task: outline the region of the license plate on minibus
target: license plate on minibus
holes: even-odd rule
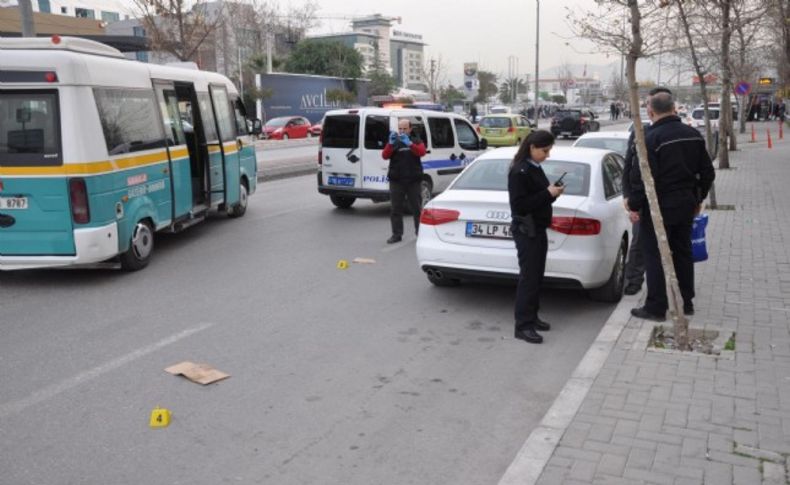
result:
[[[354,187],[354,177],[345,177],[329,176],[328,181],[329,185],[346,186]]]
[[[512,237],[510,224],[499,224],[468,221],[466,229],[466,236],[469,237],[497,238],[502,239],[511,239]]]
[[[0,197],[0,210],[22,210],[28,208],[28,201],[27,197]]]

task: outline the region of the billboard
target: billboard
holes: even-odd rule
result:
[[[327,92],[339,89],[349,91],[356,87],[357,97],[355,105],[365,105],[367,101],[367,94],[368,80],[285,73],[260,74],[260,80],[262,89],[271,89],[272,95],[262,102],[263,112],[260,117],[265,121],[272,118],[283,116],[301,115],[309,119],[313,124],[321,120],[326,112],[330,110],[350,107],[351,104],[338,101],[331,101],[327,99]]]
[[[477,96],[479,88],[478,71],[478,67],[477,63],[464,63],[464,92],[468,100],[470,100],[476,96]]]

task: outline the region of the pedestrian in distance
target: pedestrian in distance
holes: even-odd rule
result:
[[[694,217],[700,212],[715,177],[713,165],[707,151],[704,138],[697,130],[684,124],[674,112],[674,100],[670,93],[660,92],[650,97],[647,109],[652,125],[645,135],[649,166],[655,182],[655,190],[675,268],[679,287],[683,300],[683,312],[688,315],[694,314],[694,272],[691,242],[691,230]],[[661,322],[665,320],[668,303],[664,273],[655,232],[640,170],[631,168],[631,193],[628,199],[629,215],[632,222],[641,221],[640,237],[646,272],[647,294],[644,306],[632,309],[631,314],[637,317]]]
[[[555,140],[553,135],[545,130],[535,130],[524,139],[511,163],[508,178],[508,189],[512,220],[511,231],[516,245],[519,267],[519,275],[514,313],[515,319],[515,338],[537,344],[542,343],[543,338],[537,331],[550,331],[550,324],[539,318],[539,294],[544,274],[548,247],[547,230],[551,223],[553,202],[563,193],[564,187],[561,182],[550,183],[540,164],[547,159]]]
[[[427,153],[424,143],[412,131],[410,121],[406,118],[398,120],[398,132],[391,132],[387,143],[382,152],[382,158],[389,161],[388,175],[391,204],[391,222],[392,236],[387,240],[388,244],[401,242],[403,234],[403,215],[405,207],[405,201],[408,200],[409,207],[414,221],[415,235],[419,228],[420,213],[422,208],[421,187],[423,172],[421,157]]]
[[[638,293],[643,285],[645,270],[639,235],[641,225],[639,220],[632,222],[631,240],[624,274],[625,284],[624,295],[634,295]],[[630,133],[624,161],[622,181],[623,202],[625,210],[628,211],[628,199],[631,193],[631,173],[634,168],[638,170],[639,163],[635,143],[635,130]],[[650,90],[647,104],[649,104],[650,97],[660,92],[672,94],[668,88],[662,87],[657,87]],[[650,128],[646,126],[645,133]]]

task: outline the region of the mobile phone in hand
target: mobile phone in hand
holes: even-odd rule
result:
[[[562,187],[564,184],[562,181],[567,172],[564,172],[561,176],[557,181],[555,181],[553,185],[558,187]]]

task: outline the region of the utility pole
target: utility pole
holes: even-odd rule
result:
[[[266,33],[266,39],[267,61],[267,74],[271,74],[273,70],[272,67],[272,56],[274,36],[273,32],[270,31]]]
[[[36,37],[34,25],[32,5],[31,4],[31,0],[19,0],[18,3],[20,13],[22,34],[23,37]]]
[[[536,32],[535,75],[535,124],[537,128],[539,120],[539,4],[540,0],[536,0]]]
[[[429,81],[430,85],[429,86],[432,102],[436,103],[435,88],[435,79],[434,75],[435,71],[435,60],[432,58],[430,61],[430,77]]]

